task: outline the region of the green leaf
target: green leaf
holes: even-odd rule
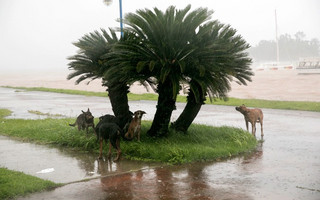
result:
[[[204,66],[203,65],[199,65],[198,67],[199,69],[200,77],[203,77],[205,74],[206,70]]]
[[[152,72],[155,66],[156,62],[157,61],[151,61],[149,64],[149,68],[150,72]]]
[[[184,73],[186,67],[186,63],[183,61],[178,61],[178,65],[179,63],[181,73]]]
[[[148,61],[139,61],[137,64],[137,65],[136,69],[138,73],[142,71],[145,66],[147,62]]]
[[[166,68],[164,67],[161,69],[160,80],[163,84],[167,78],[167,77],[169,74],[171,70],[171,68]]]

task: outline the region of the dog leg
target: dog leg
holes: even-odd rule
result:
[[[116,159],[114,159],[115,162],[119,160],[121,156],[121,152],[122,154],[120,147],[120,141],[118,138],[116,142],[117,151],[117,155]]]
[[[248,121],[246,120],[245,119],[247,131],[249,131],[248,128]]]
[[[100,137],[100,150],[99,148],[100,152],[99,155],[99,159],[102,159],[102,151],[103,141]]]
[[[141,130],[141,126],[138,126],[137,131],[137,135],[139,143],[140,141],[140,136]]]
[[[256,131],[257,127],[255,122],[254,125],[255,124],[254,129],[255,137],[256,135]]]
[[[252,125],[252,133],[254,137],[256,137],[255,132],[255,123],[251,123]]]
[[[111,157],[112,145],[110,141],[109,143],[109,148],[108,155],[108,159],[112,158]]]
[[[125,138],[129,139],[129,131],[125,133]]]
[[[260,118],[261,131],[261,136],[263,139],[264,134],[263,133],[263,122]]]

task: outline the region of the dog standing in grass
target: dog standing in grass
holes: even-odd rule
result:
[[[118,161],[119,160],[121,156],[120,141],[122,131],[118,124],[119,124],[119,122],[118,118],[112,115],[105,115],[101,117],[99,117],[99,122],[96,127],[95,130],[97,137],[97,142],[98,140],[100,144],[99,155],[99,159],[102,159],[102,155],[103,139],[107,145],[109,139],[109,144],[108,159],[111,158],[111,151],[113,146],[117,151],[117,156],[114,160],[114,161]]]
[[[137,138],[138,141],[140,141],[141,123],[142,115],[147,113],[141,110],[139,110],[134,112],[134,117],[131,121],[129,125],[129,127],[127,133],[125,134],[125,138],[129,140],[132,140],[133,138]]]
[[[243,104],[244,105],[234,108],[238,111],[243,114],[245,119],[247,131],[248,131],[248,122],[250,122],[252,126],[252,133],[256,138],[255,132],[256,134],[256,123],[260,123],[261,127],[261,135],[262,139],[264,135],[263,132],[263,114],[262,110],[258,108],[250,109],[248,108]]]
[[[80,114],[77,118],[75,123],[71,124],[68,125],[71,126],[77,126],[79,131],[82,130],[86,129],[86,133],[88,134],[88,127],[92,127],[94,130],[94,117],[90,111],[88,107],[88,109],[85,113],[82,109],[82,114]]]

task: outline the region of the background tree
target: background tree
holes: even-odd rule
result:
[[[300,57],[315,57],[320,56],[320,44],[318,39],[307,40],[305,39],[306,35],[302,32],[298,32],[294,35],[294,39],[290,34],[284,34],[279,37],[279,47],[280,61],[292,61],[290,62],[298,61]],[[276,61],[276,41],[271,41],[261,40],[258,45],[249,49],[250,55],[257,61]]]

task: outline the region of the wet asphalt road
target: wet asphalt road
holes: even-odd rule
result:
[[[95,155],[81,154],[69,150],[53,148],[10,140],[6,137],[0,137],[0,166],[20,171],[57,182],[68,183],[89,178],[94,178],[90,181],[72,183],[54,190],[30,195],[25,199],[301,199],[320,200],[320,113],[310,112],[263,109],[265,117],[264,122],[265,141],[254,153],[225,161],[217,162],[196,163],[179,166],[156,167],[152,164],[123,160],[119,163],[115,163],[106,161],[98,162]],[[9,109],[13,111],[11,118],[25,118],[40,119],[40,116],[28,113],[28,110],[37,110],[44,113],[59,114],[74,117],[78,115],[81,109],[85,110],[89,107],[95,117],[103,114],[112,113],[110,104],[107,98],[88,97],[40,92],[17,92],[12,89],[0,88],[0,107]],[[245,128],[243,116],[232,107],[205,105],[201,110],[195,122],[209,125],[220,126],[226,125]],[[156,102],[142,101],[130,102],[130,109],[134,111],[140,109],[145,110],[147,114],[144,119],[151,120],[155,111]],[[183,104],[177,104],[177,110],[173,112],[172,120],[176,119],[183,108]],[[55,168],[54,172],[43,174],[35,173],[45,168]],[[257,135],[260,136],[260,128],[258,124]]]

